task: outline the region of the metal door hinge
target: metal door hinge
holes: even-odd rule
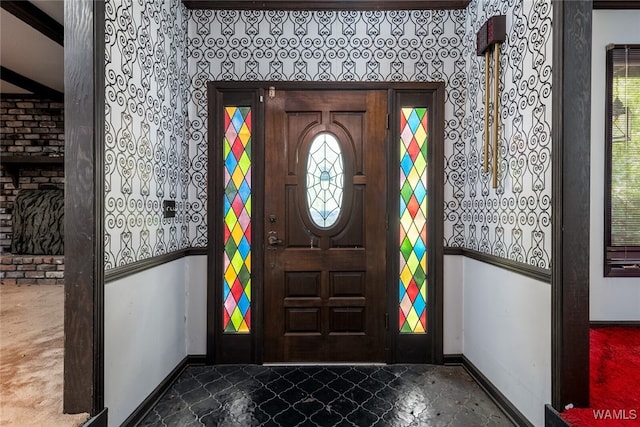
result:
[[[384,316],[385,326],[385,330],[389,331],[389,314],[387,313],[386,312]]]
[[[388,115],[387,113],[386,120],[386,129],[389,129],[390,119],[389,113]]]

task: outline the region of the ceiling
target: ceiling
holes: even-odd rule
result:
[[[0,91],[1,95],[16,94],[28,94],[56,98],[61,98],[64,91],[64,51],[63,44],[64,2],[60,0],[47,0],[15,1],[1,0],[0,5]]]
[[[62,98],[64,91],[64,0],[59,0],[0,0],[0,94],[30,94],[54,98]],[[259,3],[264,8],[278,7],[299,8],[312,3],[318,8],[332,8],[338,3],[345,4],[339,0],[265,0],[260,3],[250,0],[227,1],[223,0],[183,0],[184,4],[193,8],[255,7]],[[362,3],[363,7],[375,3],[379,9],[384,2],[386,8],[391,7],[395,4],[441,7],[464,7],[469,0],[390,0],[386,1],[352,0],[355,6]],[[632,0],[594,0],[594,7],[607,8],[637,8],[640,2]]]
[[[0,95],[20,95],[31,94],[53,98],[62,98],[64,91],[64,1],[60,0],[0,0]],[[351,7],[357,9],[359,4],[366,8],[374,5],[375,9],[392,7],[398,4],[409,5],[413,4],[450,7],[455,3],[467,4],[468,0],[391,0],[379,2],[375,0],[353,0]],[[252,0],[224,1],[182,0],[193,7],[221,8],[256,7],[256,2]],[[283,7],[288,9],[303,7],[299,0],[266,0],[261,3],[263,8]],[[304,7],[335,8],[338,3],[345,4],[339,0],[308,0]]]

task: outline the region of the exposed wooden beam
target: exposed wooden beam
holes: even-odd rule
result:
[[[105,5],[104,0],[76,0],[65,2],[65,21],[67,25],[65,55],[65,280],[65,329],[63,413],[87,412],[98,418],[94,426],[106,425],[106,413],[104,403],[104,208],[104,113]]]
[[[62,46],[64,42],[64,26],[28,1],[1,0],[0,6],[4,9],[46,36]]]
[[[440,9],[464,9],[469,4],[469,0],[386,0],[382,1],[370,0],[323,0],[319,1],[307,0],[298,1],[294,0],[183,0],[183,4],[190,9],[238,10],[417,10]]]
[[[26,77],[3,66],[0,66],[0,79],[33,93],[37,95],[57,100],[63,99],[64,95],[63,93],[42,84]]]
[[[552,405],[558,411],[562,411],[568,403],[581,408],[589,407],[589,298],[590,156],[592,0],[573,1],[557,0],[553,2],[553,59],[552,138],[554,146],[552,154],[552,214],[552,311]]]

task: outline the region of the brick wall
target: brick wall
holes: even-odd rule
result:
[[[0,102],[0,154],[50,155],[55,154],[62,155],[64,151],[64,104],[60,102],[55,102],[39,99],[9,99],[3,98]]]
[[[12,255],[10,256],[3,256],[0,262],[0,284],[15,285],[46,284],[64,284],[64,256],[18,255]]]
[[[22,155],[29,156],[62,156],[64,152],[64,103],[34,98],[8,99],[3,96],[0,102],[0,164],[2,164],[2,157]],[[50,165],[36,165],[30,164],[18,168],[18,180],[15,184],[6,164],[0,167],[0,252],[5,254],[10,252],[13,203],[20,189],[64,188],[64,168],[62,164]]]

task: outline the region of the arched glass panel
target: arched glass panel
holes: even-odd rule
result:
[[[307,202],[310,217],[314,224],[321,228],[329,228],[337,222],[342,207],[344,184],[344,165],[341,147],[335,136],[329,133],[321,133],[315,137],[310,147],[307,162]]]

